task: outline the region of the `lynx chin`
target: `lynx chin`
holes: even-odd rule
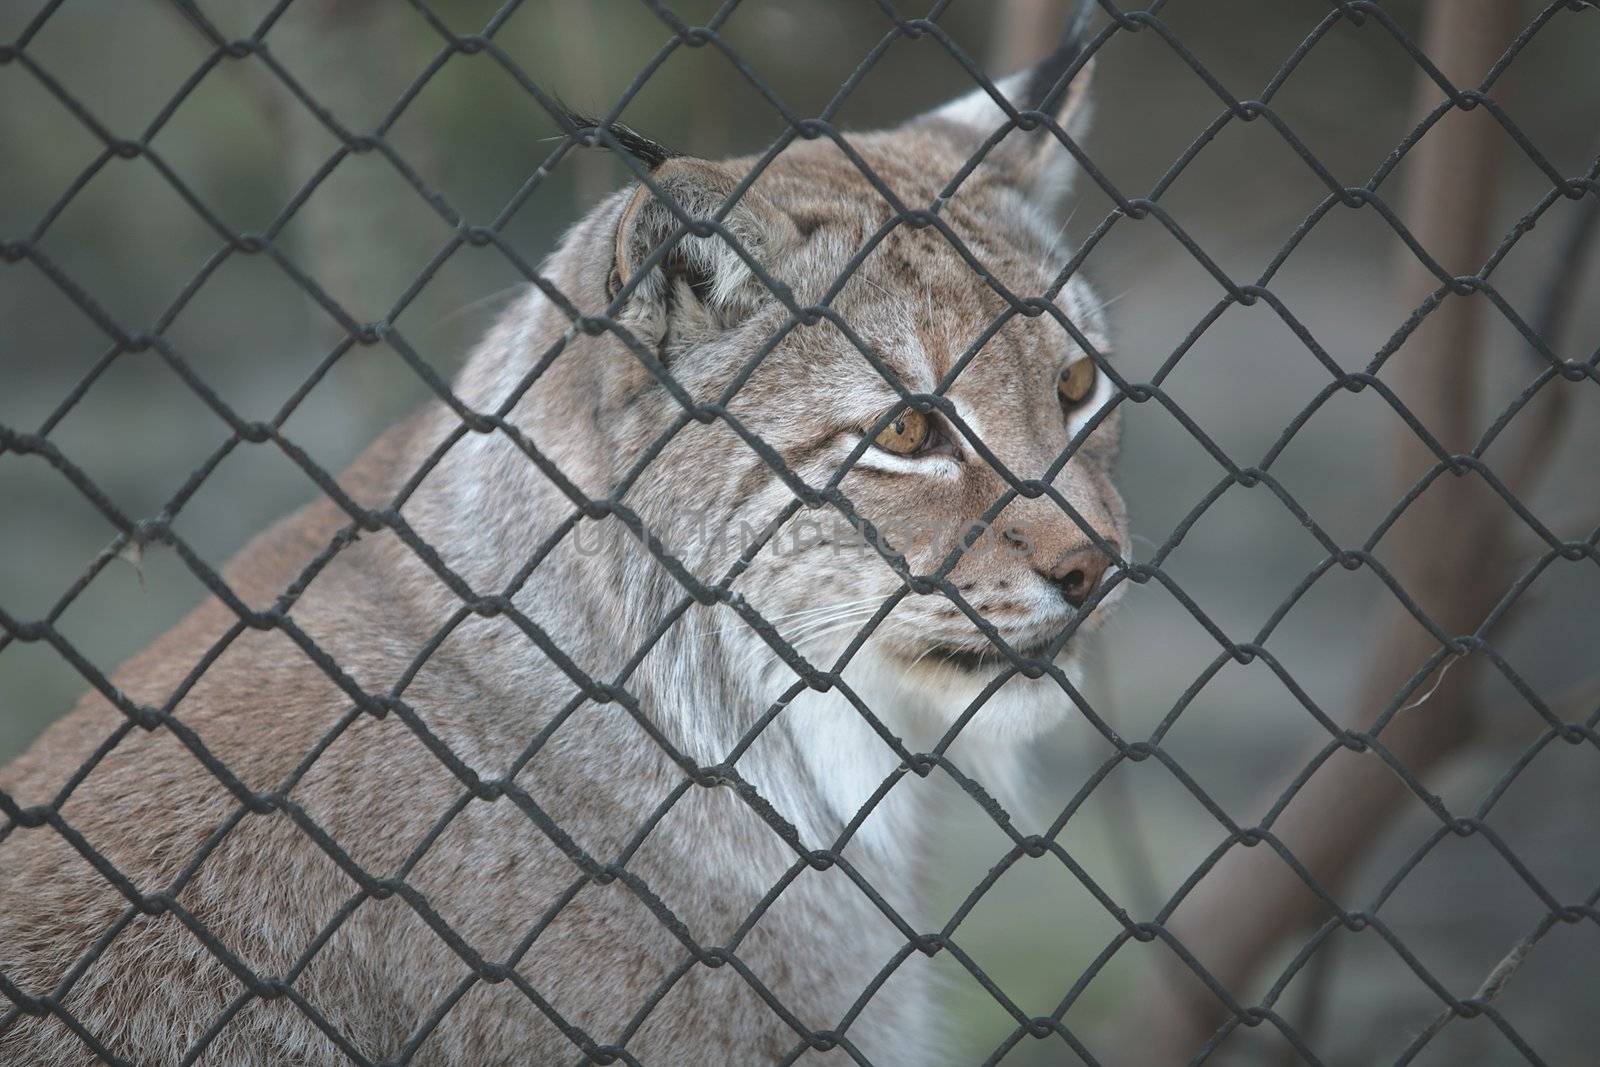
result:
[[[327,552],[350,512],[323,498],[257,537],[224,572],[241,605],[212,600],[132,661],[0,774],[0,786],[24,812],[0,845],[0,1065],[81,1067],[101,1048],[133,1064],[286,1067],[370,1062],[483,1067],[612,1062],[738,1067],[795,1061],[925,1067],[951,1062],[933,1000],[950,953],[925,953],[908,931],[936,931],[922,861],[938,827],[941,768],[905,767],[898,752],[943,751],[950,764],[1003,792],[1029,739],[1071,716],[1075,648],[1117,597],[1127,514],[1110,478],[1119,426],[1098,300],[1075,273],[1060,290],[1062,217],[1078,164],[1047,129],[1008,131],[946,200],[940,194],[1008,120],[982,89],[894,128],[848,136],[853,150],[908,209],[936,208],[939,225],[906,224],[833,139],[795,140],[743,190],[756,157],[715,162],[672,155],[638,134],[616,133],[649,177],[603,200],[569,231],[532,286],[478,345],[453,388],[479,421],[437,403],[384,434],[341,478],[350,499],[392,517]],[[1087,121],[1079,26],[1044,65],[998,83],[1015,107],[1044,110],[1073,138]],[[863,551],[835,505],[793,509],[801,484],[837,491],[885,542]],[[774,531],[768,551],[741,537],[669,537],[691,515],[724,530]],[[1004,290],[1056,305],[994,325],[1009,305],[942,229]],[[759,274],[828,314],[800,325]],[[153,730],[129,727],[119,699],[172,716]],[[121,888],[70,842],[80,837],[120,871]],[[682,221],[716,217],[744,251],[704,228],[689,236]],[[727,597],[690,598],[674,566]],[[1015,495],[1003,470],[1049,491]],[[820,684],[786,648],[843,684]]]

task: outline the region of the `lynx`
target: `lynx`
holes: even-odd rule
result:
[[[1117,595],[1111,571],[1127,539],[1125,509],[1109,477],[1119,428],[1098,303],[1076,272],[1059,291],[1061,217],[1078,164],[1049,129],[1010,129],[946,197],[947,186],[1008,121],[993,95],[982,89],[893,129],[849,136],[848,147],[907,209],[934,209],[938,223],[908,224],[833,138],[796,139],[744,187],[755,157],[718,162],[674,156],[640,135],[607,126],[647,177],[603,200],[567,234],[531,288],[476,347],[453,388],[468,413],[441,402],[385,433],[340,479],[345,500],[321,499],[257,537],[223,573],[233,597],[206,602],[0,772],[12,808],[0,849],[0,1064],[73,1067],[110,1055],[141,1066],[187,1062],[247,1067],[383,1062],[472,1067],[598,1062],[745,1066],[798,1060],[926,1067],[950,1056],[933,1007],[939,969],[924,867],[943,771],[919,752],[1005,779],[1027,741],[1075,712],[1068,686],[1079,641]],[[1076,32],[1042,66],[998,83],[1017,109],[1042,109],[1071,136],[1083,130],[1087,71]],[[1042,313],[1009,316],[1002,288]]]

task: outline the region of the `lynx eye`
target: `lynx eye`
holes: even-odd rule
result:
[[[914,410],[904,411],[879,432],[873,441],[876,446],[896,455],[912,455],[921,450],[928,442],[931,431],[931,423],[927,414]]]
[[[1058,393],[1063,403],[1071,407],[1083,402],[1093,391],[1097,377],[1097,368],[1092,359],[1083,358],[1061,371],[1058,380]]]

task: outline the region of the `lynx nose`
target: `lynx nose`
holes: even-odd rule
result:
[[[1074,608],[1081,607],[1098,586],[1112,563],[1113,557],[1092,545],[1066,553],[1043,575],[1060,589],[1067,602]],[[1120,553],[1116,542],[1108,542],[1107,547],[1113,554]]]

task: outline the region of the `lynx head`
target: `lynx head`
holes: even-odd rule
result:
[[[844,676],[948,725],[1012,663],[976,620],[982,620],[1020,656],[1071,667],[1072,635],[1104,616],[1106,575],[1127,544],[1125,509],[1109,477],[1119,426],[1099,303],[1060,245],[1064,205],[1078,165],[1058,133],[1082,133],[1088,72],[1076,33],[1041,67],[997,83],[1012,108],[1050,117],[1023,130],[983,88],[887,131],[796,139],[774,155],[715,162],[673,156],[631,133],[625,138],[648,177],[597,207],[568,237],[550,272],[575,305],[607,320],[585,332],[553,314],[570,342],[531,389],[522,425],[564,472],[594,498],[618,497],[702,583],[730,585],[812,663],[825,670],[886,599],[902,593]],[[796,681],[777,653],[725,604],[691,609],[650,657],[685,663],[711,643],[769,698]],[[681,583],[614,518],[617,535],[585,565],[618,593],[617,624],[643,639],[685,595]],[[1030,731],[1070,706],[1056,678],[1013,675],[978,717],[1007,731]],[[799,494],[830,502],[800,508]]]

